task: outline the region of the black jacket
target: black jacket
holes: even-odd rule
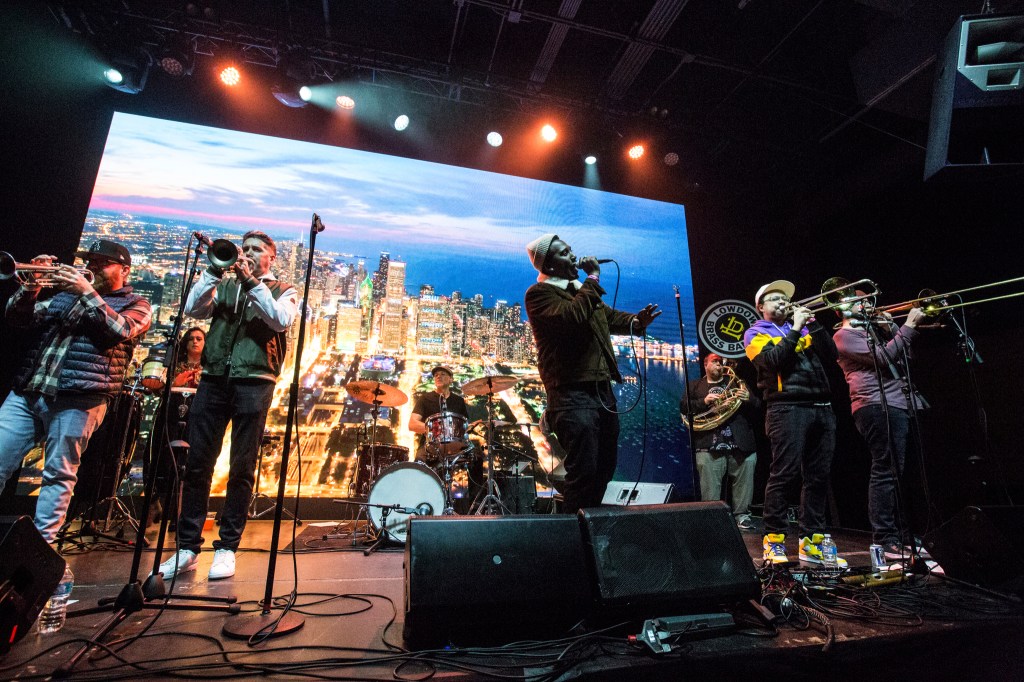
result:
[[[756,451],[756,441],[752,423],[759,419],[759,412],[762,402],[748,386],[750,398],[743,402],[738,410],[726,424],[731,427],[737,447],[744,452],[748,453]],[[704,400],[711,388],[706,376],[688,383],[688,393],[691,415],[696,415],[708,410],[709,406],[705,404]],[[698,450],[705,450],[710,447],[715,429],[706,431],[697,431],[693,433],[694,448]],[[680,413],[685,415],[685,402],[688,397],[684,396],[680,401]]]

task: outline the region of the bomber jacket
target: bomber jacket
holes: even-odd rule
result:
[[[823,359],[835,361],[838,356],[831,335],[813,319],[804,329],[794,329],[788,320],[780,327],[767,320],[760,320],[751,326],[743,336],[747,356],[757,370],[758,386],[762,391],[764,400],[769,403],[804,403],[827,402],[831,401],[831,390]]]
[[[531,286],[525,294],[525,307],[534,335],[538,353],[538,370],[547,391],[575,383],[613,380],[621,381],[610,338],[611,333],[628,334],[634,314],[613,310],[600,299],[606,292],[595,280],[587,278],[582,285],[575,283],[578,288],[575,294],[553,283],[540,281]],[[633,333],[642,334],[643,330],[634,326]]]
[[[267,272],[255,286],[242,285],[233,277],[223,279],[208,270],[203,272],[187,297],[185,314],[199,318],[213,318],[207,335],[202,358],[203,376],[274,381],[280,374],[285,355],[287,330],[297,314],[297,293],[292,285],[280,281]]]

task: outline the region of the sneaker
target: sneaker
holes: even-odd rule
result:
[[[737,527],[742,531],[754,530],[755,526],[754,522],[749,514],[740,514],[736,518]]]
[[[800,542],[799,551],[799,560],[811,563],[824,564],[821,548],[821,543],[825,535],[816,533],[809,537],[803,537]],[[837,557],[837,563],[838,567],[843,569],[848,567],[848,562],[841,557]]]
[[[163,579],[168,580],[185,572],[194,571],[198,562],[198,557],[196,553],[186,549],[182,549],[159,565],[159,572],[163,574]]]
[[[883,554],[886,559],[896,561],[910,559],[912,555],[910,545],[901,545],[895,542],[883,543]],[[918,546],[916,549],[918,558],[929,559],[932,557],[924,547]]]
[[[235,574],[235,552],[229,549],[218,549],[215,552],[212,564],[208,576],[210,580],[216,580],[230,577]]]
[[[777,564],[788,563],[784,541],[785,539],[785,534],[766,534],[763,539],[763,555],[764,561],[773,564]]]

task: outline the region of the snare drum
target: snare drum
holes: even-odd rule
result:
[[[433,464],[442,459],[460,454],[470,447],[467,435],[468,420],[462,415],[450,412],[442,412],[430,416],[425,420],[426,432],[426,445],[425,450],[427,462]]]
[[[371,524],[379,531],[384,533],[397,542],[405,543],[407,535],[407,521],[412,515],[425,516],[440,515],[444,509],[445,501],[442,481],[429,467],[419,462],[400,462],[387,468],[373,484],[368,497],[369,505],[398,505],[405,511],[389,509],[385,519],[384,510],[380,507],[369,506],[368,514]],[[409,512],[415,509],[415,514]]]
[[[383,470],[396,463],[408,461],[409,450],[405,447],[380,443],[364,443],[359,447],[357,469],[352,491],[354,496],[365,497],[370,490],[371,486],[379,477]]]

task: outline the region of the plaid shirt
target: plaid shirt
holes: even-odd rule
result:
[[[110,332],[123,340],[130,340],[145,333],[151,325],[151,307],[148,301],[141,299],[122,310],[120,314],[111,309],[99,294],[93,291],[80,296],[48,345],[39,352],[34,370],[24,390],[53,396],[57,393],[61,371],[67,351],[78,332],[78,324],[84,315],[99,315]],[[53,298],[42,302],[37,302],[38,289],[27,289],[22,287],[8,300],[7,315],[15,322],[25,322],[34,325],[43,320]]]

